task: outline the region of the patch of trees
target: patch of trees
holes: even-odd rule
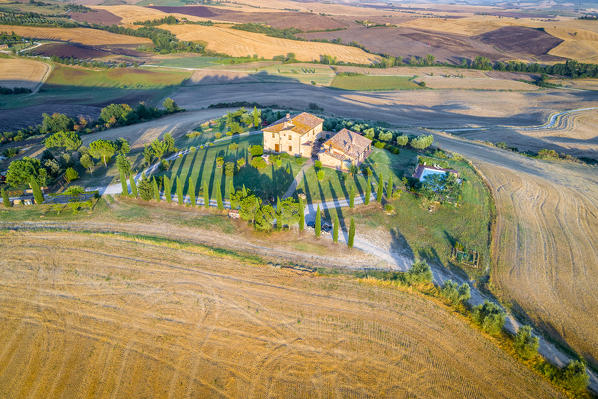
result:
[[[135,65],[135,63],[131,62],[126,62],[102,61],[82,59],[71,57],[60,57],[55,55],[51,55],[49,59],[53,62],[62,64],[67,65],[77,65],[85,67],[104,68],[125,67]]]
[[[10,95],[23,94],[30,93],[33,91],[29,88],[23,87],[12,87],[14,88],[4,87],[0,86],[0,95]]]
[[[303,210],[300,202],[290,197],[283,200],[278,199],[276,208],[269,204],[263,203],[261,198],[249,190],[244,187],[231,194],[230,200],[232,209],[239,209],[239,214],[240,218],[253,225],[256,230],[261,231],[268,232],[276,228],[280,229],[289,228],[299,223],[301,219],[300,215]]]
[[[80,26],[80,24],[76,23],[69,19],[67,17],[64,13],[60,14],[41,14],[33,12],[24,12],[11,10],[4,8],[0,8],[1,15],[0,16],[0,25],[13,25],[36,26],[45,26],[69,28],[74,28]]]
[[[169,25],[173,25],[177,24],[181,21],[175,17],[171,15],[163,18],[143,21],[137,21],[133,23],[134,25],[151,26],[157,26],[166,24]]]
[[[250,113],[243,107],[235,111],[227,113],[225,117],[225,126],[228,134],[232,135],[241,133],[251,129],[256,129],[260,127],[262,121],[261,116],[261,111],[254,106],[254,110]]]
[[[143,152],[143,160],[144,165],[148,166],[157,161],[163,161],[163,158],[177,151],[177,149],[175,146],[175,142],[173,137],[170,133],[166,133],[162,140],[158,139],[155,140],[151,143],[145,145]]]
[[[14,33],[14,32],[10,33],[6,32],[0,32],[0,45],[9,45],[9,46],[14,44],[28,41],[29,40],[25,38]]]
[[[246,23],[244,24],[237,24],[232,26],[233,29],[236,29],[250,32],[263,34],[268,36],[296,40],[305,40],[295,35],[304,32],[299,29],[295,28],[287,28],[283,29],[275,28],[271,26],[257,23]]]

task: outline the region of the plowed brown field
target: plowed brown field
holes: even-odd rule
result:
[[[426,299],[400,291],[360,284],[350,280],[313,276],[218,256],[195,247],[177,248],[121,237],[66,233],[2,233],[0,271],[0,396],[13,398],[86,397],[246,397],[408,397],[501,397],[526,398],[559,397],[549,384],[507,356],[458,317]]]

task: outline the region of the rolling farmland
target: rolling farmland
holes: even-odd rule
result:
[[[15,33],[18,35],[30,38],[67,41],[78,43],[91,46],[114,45],[151,45],[151,40],[145,38],[123,35],[100,30],[85,28],[65,28],[43,27],[0,25],[0,32]]]
[[[39,85],[40,83],[48,73],[50,69],[49,65],[45,63],[28,59],[0,58],[0,87],[24,87],[33,89]]]
[[[560,397],[551,386],[506,355],[459,318],[430,301],[408,293],[337,278],[318,277],[240,260],[233,255],[218,255],[199,247],[182,247],[149,240],[87,234],[38,232],[34,233],[3,233],[0,302],[3,308],[0,353],[0,393],[14,397],[183,397],[188,396],[305,397],[320,393],[332,397],[418,396],[423,397],[506,397],[529,398]]]

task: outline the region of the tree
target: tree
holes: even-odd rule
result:
[[[321,214],[320,207],[318,204],[317,209],[315,221],[315,235],[318,239],[321,235]]]
[[[254,220],[254,224],[256,229],[262,231],[269,231],[272,229],[272,225],[276,216],[276,212],[274,208],[270,205],[261,205],[257,210],[255,214]]]
[[[126,139],[121,137],[117,139],[116,144],[118,148],[118,152],[121,154],[125,155],[129,153],[131,149],[130,145]]]
[[[135,198],[139,197],[138,196],[138,192],[135,180],[135,176],[133,175],[132,174],[129,178],[131,190],[131,195]]]
[[[196,206],[195,180],[193,178],[189,177],[188,182],[188,193],[190,197],[190,203],[192,207]]]
[[[388,180],[387,187],[387,197],[389,200],[393,198],[394,190],[393,179],[392,175],[390,175]]]
[[[338,215],[335,215],[335,217],[333,223],[333,241],[334,243],[338,243],[339,231],[339,224]]]
[[[177,198],[179,206],[184,204],[183,187],[182,180],[180,177],[181,176],[177,176],[176,182],[177,186],[176,188],[177,194]]]
[[[74,121],[66,115],[59,113],[55,113],[50,116],[50,115],[44,113],[42,116],[43,118],[40,130],[41,133],[54,133],[62,131],[64,132],[73,130],[74,125]]]
[[[440,291],[440,295],[444,297],[447,301],[449,303],[454,306],[464,302],[470,299],[470,288],[468,284],[464,282],[460,287],[456,283],[449,279],[444,284]]]
[[[163,141],[156,139],[150,144],[151,150],[150,164],[154,157],[158,160],[162,159],[165,153],[167,153],[169,144],[165,141]],[[144,153],[144,160],[145,158],[146,157]]]
[[[252,157],[258,157],[263,155],[263,147],[260,145],[253,145],[249,147],[250,155],[251,153]]]
[[[434,140],[434,136],[432,135],[425,135],[421,136],[415,137],[410,141],[410,146],[416,149],[422,150],[427,148],[431,146],[432,145]]]
[[[44,202],[44,197],[39,185],[38,181],[33,177],[31,177],[30,182],[30,186],[33,192],[34,198],[36,204],[40,204]]]
[[[139,182],[138,189],[140,198],[146,201],[149,201],[154,198],[155,194],[154,191],[154,187],[152,183],[149,179],[145,174],[143,174]]]
[[[79,174],[78,173],[74,168],[70,167],[66,169],[65,174],[65,180],[69,183],[79,178]]]
[[[90,174],[95,164],[93,160],[89,154],[83,154],[80,158],[79,163],[80,161],[81,166],[88,170]]]
[[[253,127],[258,129],[262,121],[261,116],[261,111],[258,110],[254,105],[254,109],[252,113],[253,123]]]
[[[174,100],[168,97],[164,100],[162,105],[168,113],[174,113],[179,111],[180,109]]]
[[[164,176],[164,194],[168,203],[171,203],[172,201],[172,183],[169,177],[168,176]]]
[[[38,183],[45,184],[45,180],[46,176],[45,169],[42,168],[40,160],[36,158],[25,157],[19,160],[12,161],[9,166],[6,176],[6,180],[9,185],[14,187],[25,184],[29,184],[32,178],[36,179]]]
[[[355,223],[353,217],[351,217],[347,243],[348,248],[353,248],[354,244],[355,230]]]
[[[381,173],[378,180],[378,185],[376,197],[377,202],[381,203],[383,198],[384,186],[383,177]]]
[[[9,208],[7,207],[12,207],[12,203],[9,196],[8,191],[7,193],[6,189],[2,188],[1,191],[2,198],[4,207]]]
[[[420,261],[413,264],[406,274],[407,282],[411,284],[415,284],[430,283],[433,279],[433,275],[429,265],[424,261]]]
[[[279,224],[279,227],[287,226],[291,226],[296,224],[300,222],[302,210],[298,201],[296,201],[291,197],[281,200],[277,200],[277,224]]]
[[[300,197],[299,202],[299,231],[303,232],[305,225],[305,206],[302,199]]]
[[[494,335],[499,334],[504,326],[506,316],[503,310],[496,304],[486,300],[483,304],[475,307],[472,314],[474,321],[480,325],[485,332]]]
[[[354,208],[355,200],[355,186],[353,185],[351,185],[349,193],[349,206],[352,210]]]
[[[407,145],[409,141],[409,137],[405,135],[401,135],[397,137],[396,141],[397,145],[402,146],[403,146]]]
[[[569,389],[573,391],[580,392],[586,390],[588,385],[589,379],[584,362],[577,360],[572,360],[565,368],[560,371],[559,375],[559,379],[562,385]]]
[[[365,193],[364,204],[367,205],[369,204],[371,195],[371,180],[369,176],[368,176]]]
[[[217,208],[220,210],[224,210],[224,207],[222,193],[220,182],[221,181],[216,181],[213,186],[213,191],[215,191],[216,200],[217,204]]]
[[[260,207],[261,201],[259,198],[252,194],[245,196],[240,200],[240,209],[239,214],[241,219],[254,223],[256,213]]]
[[[227,191],[226,196],[230,199],[235,191],[234,188],[234,183],[232,178],[229,178],[227,184]]]
[[[48,137],[44,140],[44,144],[46,148],[57,148],[62,147],[69,151],[75,151],[82,145],[82,141],[77,133],[72,131],[60,131],[55,133]]]
[[[126,124],[131,122],[135,120],[136,115],[132,108],[127,104],[110,104],[102,109],[100,113],[100,118],[105,124],[108,127],[118,124]]]
[[[233,162],[226,162],[225,165],[225,176],[230,177],[231,177],[234,175],[235,167],[235,163]]]
[[[379,140],[384,142],[388,142],[392,141],[393,137],[393,133],[390,131],[386,132],[380,132],[378,136]]]
[[[160,201],[161,200],[160,196],[160,192],[156,178],[155,179],[155,175],[152,179],[152,184],[153,188],[154,198],[156,201]]]
[[[89,148],[89,152],[92,157],[102,159],[102,160],[106,168],[108,163],[115,152],[115,148],[113,144],[106,140],[100,139],[90,143]]]
[[[209,209],[210,203],[210,196],[208,182],[206,181],[204,181],[203,188],[204,207]]]
[[[119,172],[121,184],[122,195],[127,196],[128,194],[127,178],[123,170],[119,170]]]
[[[171,133],[166,133],[163,138],[163,142],[166,148],[166,153],[168,154],[172,153],[176,151],[175,142],[175,141]]]
[[[119,172],[123,172],[125,176],[129,176],[131,172],[131,164],[127,157],[123,154],[118,154],[116,158],[116,165]]]
[[[514,347],[518,355],[525,359],[529,359],[534,356],[537,352],[539,345],[539,341],[538,337],[533,336],[531,326],[526,325],[519,328],[514,340]]]

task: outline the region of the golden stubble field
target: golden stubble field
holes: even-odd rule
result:
[[[49,72],[50,66],[43,62],[21,58],[0,58],[0,86],[5,87],[24,87],[32,89],[39,85],[40,83]]]
[[[97,45],[151,45],[151,40],[145,38],[123,35],[95,29],[83,28],[65,28],[43,27],[0,25],[0,32],[15,33],[18,35],[31,38],[53,40],[65,41],[83,44],[92,46]]]
[[[457,317],[432,302],[409,293],[367,285],[340,278],[318,277],[217,256],[194,247],[176,248],[121,237],[65,233],[33,232],[29,233],[2,233],[0,245],[3,254],[0,271],[0,396],[13,398],[162,397],[410,397],[492,397],[535,398],[560,396],[546,382],[517,363]]]

